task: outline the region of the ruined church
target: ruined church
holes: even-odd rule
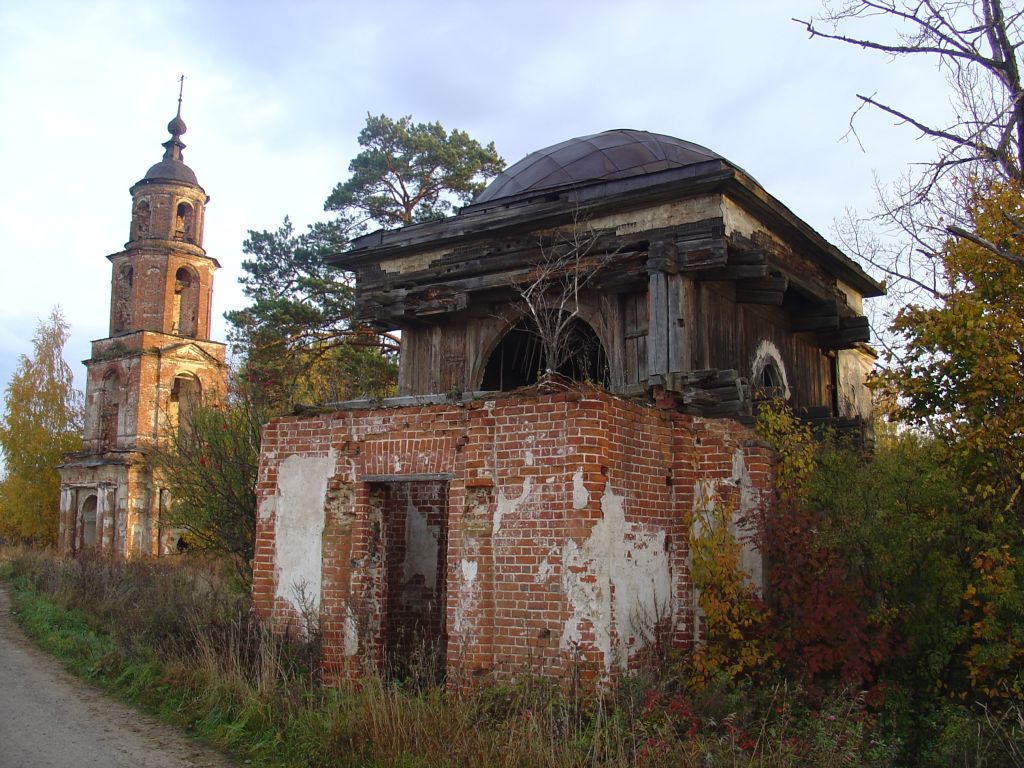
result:
[[[91,551],[115,557],[162,554],[176,550],[180,533],[166,523],[170,496],[146,461],[147,452],[187,419],[189,409],[203,397],[218,399],[226,390],[225,345],[209,340],[213,275],[219,264],[202,249],[205,207],[209,199],[193,171],[182,160],[184,125],[180,97],[177,114],[168,125],[169,136],[163,156],[130,190],[132,202],[129,238],[123,250],[106,257],[112,263],[108,337],[91,342],[91,357],[84,363],[87,369],[83,451],[67,456],[60,467],[59,551],[68,555]]]
[[[706,148],[674,137],[633,130],[615,130],[574,139],[534,152],[499,175],[471,204],[446,219],[365,235],[331,262],[355,274],[358,319],[381,330],[401,332],[402,349],[396,398],[330,404],[310,414],[274,419],[263,431],[253,595],[257,611],[281,627],[298,625],[311,610],[321,620],[328,678],[344,681],[373,668],[393,675],[431,658],[455,686],[528,672],[558,676],[575,669],[595,680],[611,678],[655,642],[687,646],[700,632],[689,566],[692,521],[719,504],[746,520],[770,514],[773,458],[749,426],[758,401],[779,396],[808,419],[854,425],[871,415],[865,380],[873,361],[862,303],[884,289],[734,163]],[[535,317],[553,320],[566,353],[551,365]],[[756,582],[761,566],[754,551],[744,563]]]

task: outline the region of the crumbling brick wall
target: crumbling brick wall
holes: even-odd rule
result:
[[[749,429],[732,421],[704,419],[624,400],[589,387],[546,392],[542,387],[489,400],[362,410],[276,419],[264,429],[253,594],[257,611],[280,626],[300,621],[303,611],[316,610],[324,633],[327,676],[337,680],[358,676],[369,667],[382,668],[397,631],[409,621],[401,594],[419,572],[403,566],[399,531],[433,539],[438,553],[433,595],[444,602],[441,631],[450,685],[464,685],[487,675],[505,677],[525,671],[561,676],[574,667],[590,678],[605,678],[636,661],[641,651],[656,641],[684,645],[693,639],[693,594],[687,561],[692,514],[716,494],[753,508],[768,502],[771,458]],[[400,516],[395,499],[402,499],[402,512],[423,517],[417,535]]]

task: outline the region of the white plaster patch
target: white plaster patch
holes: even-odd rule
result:
[[[276,504],[276,496],[271,496],[266,498],[259,504],[258,515],[260,522],[266,522],[274,515]]]
[[[398,274],[426,269],[435,261],[450,253],[450,250],[434,250],[416,254],[411,256],[383,261],[380,264],[380,268],[385,272]]]
[[[593,219],[589,224],[595,231],[608,228],[624,226],[644,231],[672,225],[673,226],[685,221],[694,221],[723,215],[721,199],[718,195],[708,195],[651,207],[638,212],[619,213]]]
[[[520,506],[524,503],[530,494],[532,487],[533,480],[532,476],[527,476],[523,482],[522,491],[519,496],[513,499],[506,497],[503,490],[499,488],[493,514],[492,535],[497,535],[501,528],[502,522],[505,516],[516,512]]]
[[[747,575],[750,581],[759,592],[763,592],[764,584],[764,566],[763,557],[752,539],[756,533],[754,527],[758,522],[751,517],[761,505],[761,495],[758,489],[754,487],[741,449],[737,448],[733,455],[732,479],[739,490],[739,509],[733,516],[730,527],[734,537],[741,545],[739,566]]]
[[[717,501],[717,491],[716,482],[712,480],[700,479],[695,482],[693,495],[695,512],[706,512],[710,510]]]
[[[289,456],[279,464],[276,496],[275,547],[276,597],[288,601],[296,610],[319,609],[322,566],[322,540],[325,518],[325,505],[328,481],[334,471],[336,454],[332,448],[326,457]]]
[[[345,609],[343,652],[346,656],[353,656],[357,655],[359,647],[358,626],[355,615],[350,606]]]
[[[583,468],[579,467],[575,472],[573,476],[573,508],[577,510],[583,509],[589,504],[589,492],[584,483],[583,478]]]
[[[563,548],[562,567],[562,585],[572,613],[563,630],[560,646],[565,651],[582,641],[584,629],[589,625],[593,633],[593,641],[603,658],[606,673],[610,673],[613,665],[624,667],[631,656],[653,638],[653,631],[656,621],[674,616],[670,570],[665,544],[665,531],[645,531],[642,526],[625,522],[625,497],[614,494],[608,482],[601,499],[603,519],[595,524],[588,539],[580,545],[570,539]],[[617,631],[617,641],[613,647],[612,635],[613,626]]]
[[[469,617],[474,611],[477,605],[479,597],[479,586],[476,581],[478,573],[478,562],[464,557],[460,563],[459,572],[461,577],[459,582],[453,624],[454,633],[459,636],[465,641],[470,640],[467,636],[471,627]]]
[[[531,450],[526,450],[524,457],[524,461],[527,466],[533,466],[535,462],[535,456]]]

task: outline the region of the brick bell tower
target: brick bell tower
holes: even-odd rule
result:
[[[165,524],[169,495],[147,464],[146,451],[187,421],[190,408],[199,401],[220,400],[226,391],[225,344],[209,341],[213,275],[219,264],[202,248],[205,207],[210,200],[191,169],[183,162],[181,137],[186,131],[179,94],[177,114],[168,125],[170,136],[162,158],[130,190],[132,201],[130,236],[123,250],[107,257],[112,265],[108,337],[92,342],[91,358],[83,362],[87,369],[83,452],[67,456],[59,470],[61,478],[59,550],[67,555],[92,550],[117,557],[161,554],[175,550],[180,535]]]

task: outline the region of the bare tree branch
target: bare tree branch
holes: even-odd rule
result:
[[[1024,267],[1024,258],[1021,257],[1009,251],[974,233],[970,232],[959,226],[949,226],[946,231],[953,236],[965,239],[1006,260],[1019,267]]]
[[[844,138],[852,136],[860,143],[855,121],[868,106],[911,126],[936,143],[936,154],[931,161],[914,166],[894,184],[876,187],[879,207],[870,224],[885,235],[865,249],[862,241],[851,251],[888,282],[892,307],[918,302],[942,300],[943,266],[938,256],[949,237],[974,233],[967,215],[972,191],[991,181],[1024,182],[1024,89],[1021,82],[1020,51],[1024,41],[1022,0],[824,0],[824,12],[807,20],[795,19],[811,37],[830,40],[899,58],[922,55],[934,61],[946,82],[952,108],[948,124],[942,125],[935,117],[925,117],[877,95],[860,95]],[[994,244],[971,241],[1016,265],[1020,257]],[[880,32],[879,21],[890,21],[890,32]]]
[[[520,298],[520,303],[541,345],[545,370],[549,373],[555,372],[582,350],[574,349],[573,326],[580,313],[580,296],[617,251],[596,253],[597,234],[578,212],[574,212],[572,225],[566,229],[558,229],[539,243],[538,256],[528,272],[520,275],[513,285]]]

